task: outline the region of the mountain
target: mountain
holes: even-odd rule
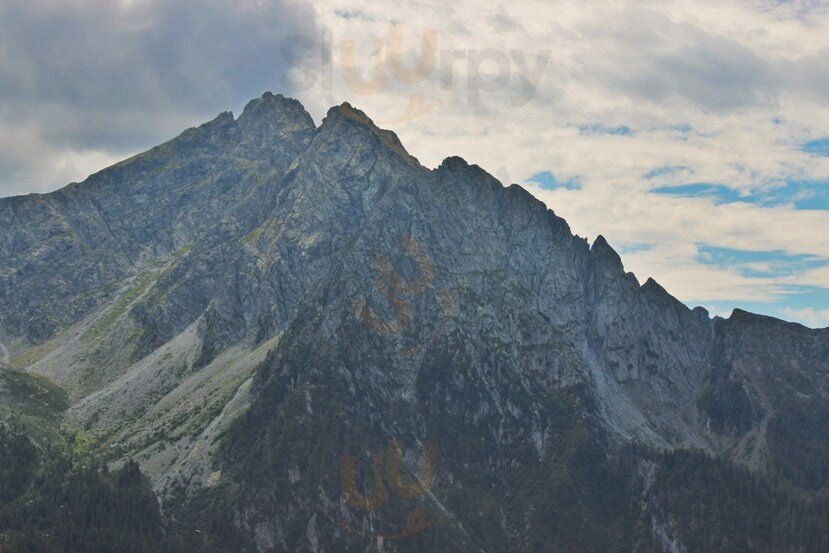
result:
[[[0,400],[17,402],[1,412],[0,461],[28,477],[5,495],[0,524],[8,550],[182,551],[735,552],[818,552],[829,548],[829,334],[738,310],[727,320],[684,306],[653,280],[640,284],[603,237],[589,242],[572,234],[566,222],[517,185],[505,187],[479,167],[452,156],[434,170],[423,167],[394,136],[347,103],[331,109],[318,127],[298,101],[267,93],[249,103],[237,119],[229,112],[164,144],[50,194],[0,199]],[[91,549],[65,544],[93,530],[72,519],[55,530],[49,521],[68,504],[65,497],[107,497],[115,512]],[[31,500],[46,515],[27,525],[7,513]],[[157,536],[154,546],[124,536]],[[92,508],[82,501],[71,512]]]

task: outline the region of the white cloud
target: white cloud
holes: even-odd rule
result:
[[[824,328],[829,327],[829,309],[823,310],[817,310],[810,308],[797,309],[787,308],[785,310],[785,314],[788,318],[802,322],[804,324],[813,328]]]

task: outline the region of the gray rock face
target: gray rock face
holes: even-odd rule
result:
[[[74,402],[69,419],[83,426],[114,459],[138,455],[164,499],[182,487],[190,495],[232,481],[237,492],[230,498],[235,525],[262,550],[321,551],[417,550],[419,546],[461,551],[537,551],[556,525],[543,517],[551,496],[580,479],[562,468],[580,451],[594,451],[573,466],[588,466],[632,443],[663,451],[697,449],[814,491],[829,486],[821,440],[829,438],[820,417],[829,411],[829,334],[738,311],[727,321],[686,307],[651,279],[641,286],[602,236],[592,245],[572,234],[566,222],[516,184],[506,188],[480,168],[453,157],[431,171],[411,157],[393,133],[379,129],[363,113],[346,104],[332,109],[318,128],[298,102],[268,93],[249,103],[238,119],[227,113],[164,144],[54,193],[0,200],[0,364],[46,375],[67,388]],[[431,482],[416,492],[443,523],[407,542],[372,508],[357,509],[343,485],[342,459],[352,459],[365,471],[366,452],[380,451],[413,474],[433,443],[442,459]],[[641,520],[627,521],[664,550],[686,550],[670,520],[643,524],[651,512],[642,510]],[[650,490],[655,464],[637,464],[636,486]],[[403,503],[390,506],[389,516],[408,521]],[[587,541],[559,542],[577,552]],[[790,433],[804,421],[814,433]]]

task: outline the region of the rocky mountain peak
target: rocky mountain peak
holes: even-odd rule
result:
[[[377,129],[377,127],[374,123],[363,111],[356,108],[348,102],[344,102],[337,106],[333,106],[327,111],[326,119],[335,119],[340,117],[350,119],[362,125],[365,125],[373,129]]]
[[[482,168],[475,164],[471,164],[466,160],[459,156],[449,156],[442,161],[436,169],[437,172],[442,173],[453,173],[483,176],[489,178],[494,178]]]
[[[438,167],[438,170],[444,170],[448,171],[455,170],[463,170],[470,167],[470,165],[466,160],[459,156],[447,156],[441,163]]]
[[[329,109],[319,129],[320,134],[338,140],[349,140],[348,135],[353,132],[368,133],[376,138],[388,149],[398,155],[408,163],[415,166],[420,166],[419,162],[409,154],[395,133],[389,130],[379,128],[364,112],[354,107],[348,101]]]
[[[244,133],[250,133],[278,138],[298,132],[315,130],[315,125],[312,118],[299,101],[279,94],[274,95],[270,92],[266,92],[259,98],[252,100],[246,105],[238,119],[237,123]]]
[[[591,246],[590,251],[592,257],[597,266],[611,279],[617,279],[624,273],[624,269],[622,260],[618,253],[612,248],[603,235],[598,235]]]
[[[210,129],[223,128],[231,126],[235,123],[235,118],[233,112],[229,111],[223,111],[212,120],[200,126],[199,128]]]

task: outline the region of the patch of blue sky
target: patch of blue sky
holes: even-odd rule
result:
[[[739,250],[712,246],[701,243],[698,247],[698,261],[706,265],[734,269],[744,276],[754,278],[778,278],[792,275],[829,265],[829,260],[817,256],[798,254],[792,254],[781,251],[755,251]]]
[[[811,141],[803,145],[801,149],[805,152],[817,156],[829,156],[829,137]]]
[[[653,249],[653,244],[636,242],[629,243],[622,243],[614,246],[617,251],[620,255],[624,255],[646,251]]]
[[[764,192],[755,194],[756,202],[768,206],[791,205],[800,210],[829,210],[829,181],[790,181],[785,186],[772,188]]]
[[[556,190],[560,189],[573,190],[580,190],[582,187],[580,180],[578,178],[562,179],[559,178],[550,171],[545,171],[536,174],[529,178],[528,182],[538,183],[543,190]]]
[[[829,181],[791,181],[782,186],[759,190],[749,194],[743,195],[732,188],[722,184],[706,183],[693,183],[689,184],[660,186],[650,191],[654,193],[682,197],[696,197],[709,198],[717,204],[725,204],[739,202],[751,203],[766,207],[777,207],[790,205],[799,210],[829,210]]]
[[[792,286],[787,286],[785,299],[780,306],[781,310],[787,308],[798,310],[800,309],[811,308],[817,310],[824,310],[829,309],[829,289],[815,286],[797,285]]]
[[[662,177],[692,173],[691,169],[685,166],[661,166],[663,167],[658,167],[648,172],[644,176],[645,179],[652,180],[660,179]]]
[[[630,136],[634,134],[631,128],[625,125],[610,127],[598,124],[593,124],[589,125],[582,125],[578,127],[581,135],[589,135],[593,136],[602,135],[625,136]]]
[[[737,191],[724,185],[708,183],[692,183],[683,185],[669,186],[661,186],[650,191],[654,193],[683,197],[705,197],[714,200],[716,204],[739,202],[742,198]]]

